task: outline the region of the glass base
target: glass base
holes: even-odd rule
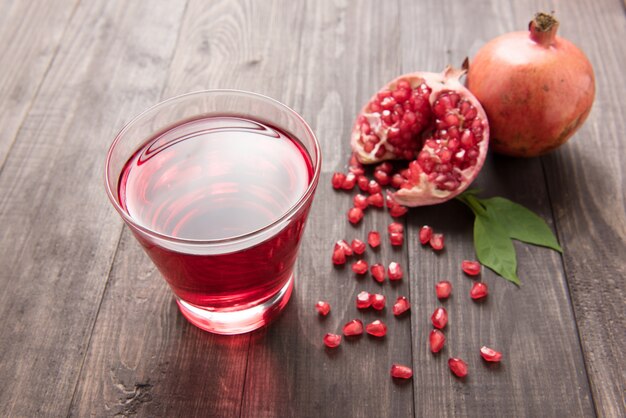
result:
[[[271,298],[261,304],[254,307],[238,311],[219,312],[211,311],[202,308],[188,303],[177,297],[176,301],[182,314],[189,322],[203,330],[213,333],[227,335],[234,335],[249,332],[259,328],[269,323],[276,318],[286,305],[290,298],[292,292],[294,277],[292,275],[284,287]]]

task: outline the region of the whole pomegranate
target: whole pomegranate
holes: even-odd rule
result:
[[[512,32],[493,39],[480,49],[470,65],[467,77],[468,88],[478,99],[484,107],[489,118],[491,133],[491,147],[496,152],[513,156],[531,157],[545,154],[566,142],[584,122],[590,111],[595,93],[594,73],[591,64],[582,51],[569,41],[556,35],[559,22],[551,15],[539,12],[529,24],[529,32]]]
[[[352,130],[351,145],[359,162],[367,164],[393,159],[410,160],[407,169],[401,171],[397,185],[399,189],[393,196],[394,201],[400,205],[417,206],[436,204],[450,199],[465,190],[478,174],[485,160],[489,141],[489,126],[485,112],[479,102],[458,80],[465,70],[456,70],[449,67],[442,73],[417,72],[403,75],[391,81],[372,97],[359,114]]]

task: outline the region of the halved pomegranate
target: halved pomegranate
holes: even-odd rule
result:
[[[450,199],[465,190],[478,174],[484,162],[487,153],[489,140],[489,128],[486,114],[478,101],[458,80],[466,72],[449,67],[439,74],[435,73],[419,72],[402,75],[389,83],[369,100],[357,118],[352,131],[351,144],[357,158],[362,163],[368,164],[393,159],[409,160],[408,169],[401,172],[403,179],[394,181],[400,187],[393,197],[399,205],[420,206],[440,203]]]

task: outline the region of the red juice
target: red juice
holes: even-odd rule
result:
[[[274,127],[252,120],[228,116],[215,116],[192,120],[173,127],[148,140],[124,166],[119,185],[119,200],[122,207],[137,224],[146,229],[171,238],[172,245],[164,246],[149,240],[140,234],[135,234],[179,298],[186,302],[211,311],[235,311],[255,306],[270,298],[286,286],[291,277],[309,205],[302,206],[285,221],[285,216],[305,194],[313,178],[313,168],[310,157],[298,140]],[[211,249],[205,253],[186,251],[185,242],[206,243]],[[254,234],[255,238],[245,239],[252,231],[267,230],[273,223],[272,232]],[[231,244],[245,240],[245,244]]]

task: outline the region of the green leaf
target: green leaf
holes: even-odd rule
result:
[[[551,248],[562,253],[562,250],[555,236],[545,221],[533,212],[523,206],[501,197],[494,197],[487,199],[480,199],[480,203],[486,208],[490,218],[494,220],[504,228],[509,237],[527,243]]]
[[[474,226],[474,244],[476,253],[480,262],[491,269],[499,275],[519,286],[521,284],[516,272],[517,268],[516,254],[513,244],[506,231],[496,220],[487,216],[476,216]]]

